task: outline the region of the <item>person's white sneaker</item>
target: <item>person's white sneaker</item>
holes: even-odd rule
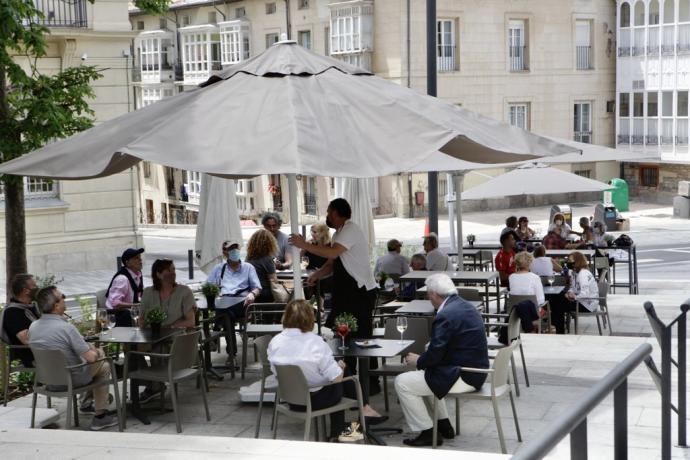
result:
[[[94,416],[90,426],[90,431],[98,431],[118,424],[118,419],[110,414],[106,414],[106,415],[100,418]]]

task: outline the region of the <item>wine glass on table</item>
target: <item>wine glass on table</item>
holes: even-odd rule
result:
[[[113,313],[108,313],[107,318],[107,325],[109,330],[111,330],[115,327],[116,321],[116,315]]]
[[[306,270],[309,264],[309,258],[306,256],[302,256],[300,260],[300,262],[302,270]]]
[[[99,310],[97,316],[97,322],[100,328],[100,329],[103,333],[103,335],[107,335],[108,313],[106,310]]]
[[[345,346],[345,338],[349,333],[350,332],[349,325],[344,323],[343,323],[336,325],[336,331],[337,335],[341,337],[342,344],[338,349],[343,351],[348,349],[349,348]]]
[[[548,276],[547,280],[551,288],[553,287],[553,283],[555,282],[555,276],[553,275],[549,275],[551,276]]]
[[[407,321],[407,317],[403,316],[398,316],[396,322],[396,327],[398,331],[401,335],[400,343],[402,344],[403,342],[403,335],[406,330],[408,325]]]

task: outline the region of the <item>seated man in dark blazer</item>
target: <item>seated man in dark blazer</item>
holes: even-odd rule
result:
[[[412,431],[421,432],[416,438],[403,440],[405,444],[411,446],[430,446],[432,442],[432,433],[433,423],[423,399],[435,397],[440,399],[438,406],[438,428],[442,438],[453,439],[455,432],[449,420],[444,398],[450,392],[455,393],[474,392],[482,386],[486,378],[486,374],[460,371],[459,367],[479,368],[484,369],[489,368],[488,350],[484,324],[481,316],[473,306],[458,296],[456,288],[451,279],[445,274],[435,274],[426,279],[428,296],[437,313],[432,326],[431,338],[427,351],[420,355],[409,353],[405,358],[406,363],[416,365],[418,370],[400,374],[395,380],[395,386],[405,418]],[[438,445],[442,445],[442,440],[439,436]]]

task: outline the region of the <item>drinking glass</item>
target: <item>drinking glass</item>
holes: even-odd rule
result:
[[[140,311],[139,307],[135,306],[133,306],[130,311],[133,322],[135,327],[139,326],[138,325],[138,319],[140,315]]]
[[[97,321],[103,334],[105,335],[107,334],[108,312],[105,310],[99,310],[98,313],[97,317]]]
[[[555,282],[555,277],[553,276],[549,276],[547,279],[548,282],[551,287],[553,287],[553,283]]]
[[[302,270],[306,270],[309,264],[309,258],[305,256],[301,257],[301,266]]]
[[[338,324],[336,328],[336,333],[341,337],[342,345],[338,348],[343,351],[348,349],[349,348],[345,346],[345,337],[348,335],[349,331],[349,326],[346,324]]]
[[[400,342],[402,345],[403,341],[403,336],[404,332],[407,328],[407,318],[404,316],[399,316],[398,318],[397,316],[396,327],[399,332],[400,332],[401,336]]]
[[[115,325],[116,321],[116,316],[114,313],[110,313],[107,315],[108,329],[112,329]]]

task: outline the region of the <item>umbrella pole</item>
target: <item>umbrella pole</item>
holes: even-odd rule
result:
[[[298,200],[297,181],[296,174],[287,174],[288,182],[289,205],[291,234],[299,234],[299,225]],[[294,299],[304,299],[304,293],[302,288],[300,256],[300,249],[294,246],[291,246],[292,256],[294,291]]]
[[[463,271],[464,267],[463,242],[462,219],[461,192],[463,188],[464,177],[465,173],[457,171],[453,174],[455,194],[456,195],[455,206],[455,210],[457,226],[457,242],[458,264],[458,269]]]
[[[450,237],[450,246],[451,252],[455,252],[456,248],[457,248],[455,234],[455,223],[453,222],[455,214],[454,210],[456,203],[448,201],[452,196],[454,188],[452,174],[447,172],[446,177],[446,201],[448,212],[449,233]]]

